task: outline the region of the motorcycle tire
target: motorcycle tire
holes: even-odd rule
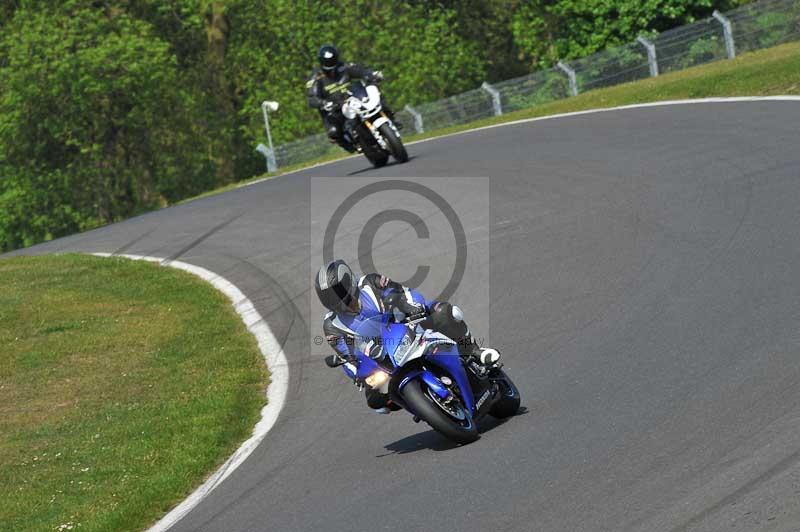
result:
[[[364,153],[365,156],[375,168],[379,168],[384,166],[388,163],[389,155],[382,151],[369,152],[365,150]]]
[[[379,131],[386,142],[389,150],[394,158],[399,162],[403,163],[408,161],[409,157],[405,147],[395,131],[389,123],[385,123],[379,127]]]
[[[476,441],[480,436],[476,426],[470,414],[466,413],[466,424],[461,424],[450,416],[436,403],[426,395],[421,384],[418,380],[412,380],[402,389],[402,396],[409,409],[423,420],[436,431],[448,439],[459,444],[466,444]]]
[[[513,416],[519,411],[521,398],[518,390],[512,381],[503,370],[496,370],[497,376],[497,381],[501,389],[501,393],[503,393],[503,397],[494,404],[489,411],[489,414],[497,418],[507,418]]]

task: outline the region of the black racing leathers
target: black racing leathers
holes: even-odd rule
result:
[[[325,102],[331,100],[335,101],[340,99],[339,96],[345,93],[352,79],[359,79],[369,82],[373,80],[375,74],[373,70],[365,66],[353,63],[340,63],[330,76],[320,69],[315,68],[306,84],[306,94],[309,107],[321,110]]]
[[[369,82],[373,81],[375,74],[373,70],[365,66],[352,63],[340,63],[330,75],[320,69],[315,68],[306,84],[306,94],[309,107],[317,109],[320,113],[327,134],[330,139],[351,152],[352,148],[344,138],[344,118],[341,113],[340,108],[350,82],[355,79],[360,79]],[[329,101],[334,102],[334,107],[329,111],[324,110],[324,104]]]

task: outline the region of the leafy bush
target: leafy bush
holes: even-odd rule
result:
[[[191,104],[180,83],[176,62],[168,44],[154,36],[148,24],[121,13],[109,16],[96,9],[78,8],[54,21],[50,12],[37,9],[18,9],[11,24],[16,30],[5,35],[0,46],[6,63],[0,70],[0,196],[0,247],[7,250],[119,219],[210,186],[208,167],[195,147],[200,133],[186,115]]]
[[[477,89],[483,80],[494,82],[634,40],[641,31],[661,31],[747,0],[572,0],[422,1],[282,0],[68,0],[58,3],[41,0],[0,3],[0,250],[7,250],[104,224],[263,172],[264,160],[253,148],[263,140],[260,103],[267,98],[282,104],[271,122],[275,143],[281,145],[321,131],[318,114],[306,105],[305,84],[320,45],[329,41],[339,45],[344,57],[385,71],[384,89],[389,103],[397,110]],[[645,52],[635,46],[614,49],[577,70],[582,89],[647,76]],[[506,111],[567,96],[567,79],[561,72],[539,70],[520,89],[501,91]],[[459,122],[493,113],[489,97],[480,91],[453,99],[448,110],[425,119],[426,127]],[[771,15],[760,18],[752,38],[767,44],[799,29]],[[712,53],[707,43],[698,43],[685,60],[702,62]],[[332,147],[299,141],[302,149],[314,154],[326,154]],[[292,156],[283,148],[282,163]]]
[[[623,0],[612,2],[604,0],[563,0],[552,2],[545,0],[529,0],[521,3],[513,18],[512,31],[522,53],[531,66],[553,66],[557,61],[584,57],[603,49],[633,41],[639,34],[654,31],[659,32],[710,16],[714,9],[725,10],[745,1],[733,0]]]

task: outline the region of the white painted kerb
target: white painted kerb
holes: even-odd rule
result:
[[[195,274],[209,282],[229,297],[248,328],[257,338],[259,347],[271,373],[271,382],[267,391],[268,403],[262,411],[262,418],[256,426],[253,435],[202,485],[195,492],[152,527],[149,532],[161,532],[168,529],[192,509],[215,487],[240,465],[262,440],[274,424],[285,401],[288,389],[288,363],[280,345],[263,319],[252,304],[236,286],[214,273],[199,267],[178,261],[172,261],[165,264]],[[764,97],[725,97],[663,101],[587,110],[540,117],[523,119],[480,127],[413,142],[408,145],[440,140],[444,138],[526,123],[561,119],[592,114],[665,106],[720,103],[776,101],[800,101],[800,96],[768,96]],[[276,176],[267,177],[239,186],[250,186],[277,177],[281,177],[314,168],[340,162],[342,159],[321,163]],[[164,259],[134,255],[115,255],[137,260],[145,260],[164,264]],[[95,253],[95,255],[107,257],[112,255],[107,253]]]

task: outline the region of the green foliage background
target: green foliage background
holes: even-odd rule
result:
[[[734,6],[741,0],[443,0],[439,1],[317,0],[122,0],[86,1],[0,0],[0,250],[10,250],[101,225],[251,176],[263,170],[263,158],[253,152],[262,135],[259,105],[264,98],[278,100],[282,105],[272,124],[277,144],[320,131],[317,113],[306,106],[303,87],[321,43],[336,42],[345,58],[384,70],[387,80],[383,88],[394,107],[433,100],[477,87],[484,80],[499,81],[634,39],[641,32],[668,29]]]

